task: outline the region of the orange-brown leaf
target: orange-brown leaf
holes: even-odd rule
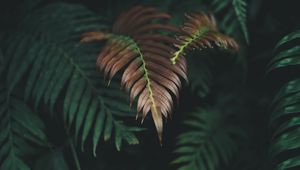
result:
[[[186,52],[190,50],[195,49],[212,48],[217,47],[227,49],[233,51],[237,51],[239,47],[237,43],[230,37],[219,32],[217,26],[215,18],[211,15],[207,15],[203,13],[192,13],[190,14],[186,14],[186,20],[183,25],[181,29],[181,33],[177,34],[177,42],[173,45],[179,49],[173,53],[173,57],[171,58],[172,64],[176,64],[178,61],[178,59],[185,55]]]
[[[181,85],[181,78],[187,80],[187,69],[185,58],[180,58],[177,65],[172,65],[169,61],[171,56],[175,51],[173,44],[178,41],[172,37],[156,32],[161,31],[178,33],[181,30],[172,25],[157,23],[153,22],[172,17],[167,13],[161,12],[154,8],[140,6],[136,6],[130,10],[121,14],[114,24],[110,33],[96,32],[92,32],[84,34],[82,41],[85,42],[96,40],[108,39],[107,43],[99,55],[97,60],[97,64],[110,81],[118,71],[124,70],[121,80],[121,84],[126,90],[130,92],[130,100],[131,104],[137,97],[137,116],[144,120],[147,114],[151,112],[160,142],[162,142],[163,124],[163,117],[166,118],[172,114],[173,104],[173,98],[178,98]]]

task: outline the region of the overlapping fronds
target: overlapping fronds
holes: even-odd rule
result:
[[[119,121],[115,120],[113,116],[131,116],[132,110],[124,103],[126,97],[113,82],[111,88],[107,88],[106,84],[99,75],[96,68],[94,55],[96,51],[94,46],[89,46],[77,43],[82,31],[98,28],[103,28],[103,25],[94,23],[100,18],[82,6],[58,3],[46,7],[35,12],[35,14],[26,19],[20,26],[22,30],[11,36],[7,44],[9,44],[5,52],[6,56],[12,56],[6,60],[9,65],[6,82],[10,92],[20,81],[25,82],[23,86],[26,99],[33,101],[36,107],[42,105],[48,108],[52,112],[62,113],[67,127],[75,129],[75,138],[80,140],[83,147],[89,135],[93,137],[93,150],[95,155],[97,146],[101,138],[108,140],[113,138],[117,149],[120,150],[123,140],[130,144],[137,144],[138,140],[132,132],[138,129],[128,127]],[[26,20],[30,18],[32,24],[27,24]]]
[[[226,124],[225,120],[220,113],[213,111],[206,110],[202,109],[198,109],[197,111],[193,113],[184,121],[183,120],[183,125],[189,130],[180,134],[177,138],[175,153],[178,157],[171,163],[177,165],[179,170],[197,170],[195,169],[208,170],[217,169],[221,162],[228,163],[229,161],[238,150],[237,139],[241,138],[242,131],[230,124]]]
[[[214,13],[220,15],[220,25],[228,34],[232,35],[236,33],[236,31],[241,30],[244,36],[245,41],[249,44],[249,35],[247,27],[247,4],[246,0],[225,0],[227,1],[221,0],[215,0],[211,2],[211,7]]]
[[[218,47],[234,51],[238,50],[238,44],[231,38],[219,32],[217,26],[215,19],[212,15],[207,15],[203,13],[194,13],[190,14],[186,14],[186,20],[183,25],[181,29],[181,33],[177,37],[178,42],[174,44],[178,49],[174,54],[171,60],[173,64],[177,63],[177,60],[183,56],[189,51],[195,49],[200,50],[206,48],[211,48]]]
[[[173,103],[173,96],[178,98],[181,85],[180,76],[187,80],[186,71],[186,62],[184,58],[178,59],[178,65],[174,66],[169,62],[171,53],[175,52],[171,45],[176,41],[166,34],[163,34],[158,31],[176,32],[180,31],[176,27],[168,24],[161,24],[153,21],[164,19],[169,19],[171,15],[161,12],[154,8],[140,6],[136,6],[130,10],[121,14],[114,24],[110,32],[88,32],[84,34],[82,41],[85,42],[107,39],[107,43],[99,55],[97,60],[97,64],[110,81],[117,72],[124,70],[121,83],[130,94],[131,104],[137,96],[138,97],[137,108],[138,113],[137,117],[141,117],[143,121],[150,110],[156,127],[160,141],[162,141],[163,121],[163,115],[166,119],[172,113]]]
[[[47,138],[45,134],[44,124],[39,118],[23,101],[12,95],[7,93],[7,91],[1,81],[0,88],[0,149],[0,169],[3,170],[30,170],[29,166],[24,160],[25,157],[32,156],[36,155],[42,148],[47,146]]]
[[[272,136],[271,140],[270,153],[270,157],[274,166],[274,169],[278,170],[295,169],[300,169],[300,155],[299,151],[300,147],[300,118],[299,120],[300,112],[300,75],[297,71],[297,78],[289,81],[281,88],[274,100],[272,104],[272,112],[270,118],[270,128]],[[300,48],[299,44],[291,43],[298,41],[300,37],[300,31],[296,31],[286,36],[277,44],[276,49],[276,55],[269,64],[268,71],[271,71],[276,69],[285,68],[293,66],[299,67],[300,63]]]

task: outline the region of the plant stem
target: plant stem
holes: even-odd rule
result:
[[[72,153],[76,167],[77,170],[81,170],[80,164],[76,151],[72,138],[71,140],[70,138],[69,142]]]

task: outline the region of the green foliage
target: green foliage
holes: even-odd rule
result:
[[[300,105],[300,82],[299,75],[297,75],[297,79],[290,80],[283,86],[277,94],[272,104],[272,113],[270,117],[270,128],[272,135],[271,140],[270,153],[270,157],[274,166],[276,170],[283,170],[293,168],[300,168],[300,153],[296,151],[300,149],[300,127],[299,129],[300,121],[299,117]],[[300,36],[300,32],[299,30],[282,38],[276,46],[276,54],[269,64],[268,71],[286,68],[292,66],[299,66],[300,62],[299,57],[300,55],[299,44],[293,44],[293,42],[299,40]]]
[[[300,148],[299,127],[300,123],[299,114],[300,107],[299,103],[300,99],[299,100],[300,90],[300,79],[296,79],[291,81],[284,85],[277,95],[272,108],[271,120],[270,124],[271,124],[272,135],[270,152],[271,158],[276,165],[276,170],[281,170],[298,167],[300,166],[300,159],[299,154],[293,155],[289,155],[288,153]]]
[[[276,53],[274,58],[270,61],[267,72],[277,69],[300,64],[300,46],[299,44],[292,46],[288,45],[295,41],[300,39],[300,30],[298,30],[284,37],[280,40],[276,46]]]
[[[138,130],[134,128],[128,128],[123,124],[114,119],[112,115],[123,115],[127,112],[130,117],[131,114],[129,106],[122,103],[127,99],[113,83],[108,89],[97,72],[94,60],[94,55],[97,51],[94,47],[78,44],[78,39],[82,31],[103,28],[103,25],[95,24],[99,18],[87,9],[78,5],[59,4],[50,5],[35,12],[27,17],[19,26],[23,29],[10,37],[6,53],[7,56],[12,56],[9,60],[7,78],[6,82],[11,92],[20,80],[25,81],[24,92],[26,100],[32,99],[36,108],[41,105],[49,108],[50,112],[54,112],[63,113],[64,120],[68,128],[74,127],[75,135],[76,140],[81,132],[80,138],[82,149],[89,134],[93,135],[93,151],[96,156],[96,149],[101,137],[106,141],[111,139],[113,133],[116,147],[119,151],[123,140],[130,144],[136,144],[139,142],[132,132]],[[123,100],[117,100],[116,95]],[[61,100],[64,102],[60,108]],[[54,11],[54,15],[48,11]],[[27,23],[30,18],[30,25]]]
[[[231,160],[238,149],[237,144],[237,138],[241,137],[242,131],[231,124],[226,123],[226,119],[220,113],[213,110],[202,109],[198,109],[198,110],[190,114],[188,118],[183,121],[183,125],[187,128],[187,131],[182,133],[177,137],[177,140],[176,144],[177,148],[174,152],[179,156],[171,163],[176,164],[180,164],[180,170],[215,169],[219,166],[221,162],[229,163],[230,158]]]
[[[236,36],[237,30],[241,30],[244,36],[245,41],[249,44],[249,38],[247,26],[247,4],[246,0],[215,0],[211,2],[211,7],[214,13],[222,16],[219,17],[220,22],[220,26],[222,30],[225,30],[228,34]]]
[[[18,0],[1,0],[0,6],[0,170],[94,170],[98,169],[111,170],[172,170],[176,169],[188,170],[295,170],[300,168],[300,118],[300,78],[299,74],[300,58],[300,28],[297,2],[282,3],[278,1],[244,0],[129,0],[91,0],[87,1],[71,0],[31,0],[19,2]],[[129,97],[120,87],[121,69],[108,84],[106,79],[96,67],[96,57],[103,49],[105,41],[89,44],[79,43],[83,33],[93,31],[108,31],[121,12],[126,11],[135,4],[151,6],[173,15],[169,22],[165,19],[153,21],[165,24],[173,23],[178,29],[184,21],[184,13],[203,12],[211,12],[216,18],[221,31],[230,35],[240,42],[241,51],[238,55],[246,57],[241,61],[231,54],[222,54],[215,49],[200,51],[189,51],[185,53],[187,61],[189,83],[184,85],[178,103],[174,102],[173,121],[168,120],[168,126],[164,128],[164,138],[162,147],[157,140],[151,118],[147,116],[142,127],[151,130],[136,134],[140,130],[134,118],[137,106],[130,106]],[[155,29],[152,34],[165,34]],[[166,35],[173,37],[172,33]],[[288,34],[280,40],[281,36]]]
[[[30,168],[23,158],[36,155],[42,148],[47,146],[47,138],[45,134],[45,128],[43,123],[37,115],[24,102],[15,96],[8,93],[1,83],[0,90],[0,130],[0,141],[1,145],[0,152],[0,170],[29,170]]]
[[[249,38],[247,26],[247,22],[246,18],[247,14],[246,15],[247,11],[246,9],[247,5],[246,0],[233,0],[232,3],[233,7],[235,11],[236,16],[238,20],[243,33],[245,38],[246,42],[249,43]]]

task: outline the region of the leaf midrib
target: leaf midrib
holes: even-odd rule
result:
[[[207,26],[200,28],[190,37],[186,38],[184,44],[180,46],[179,50],[174,53],[174,57],[173,57],[170,59],[172,64],[175,65],[178,59],[182,54],[183,53],[184,53],[186,48],[191,44],[198,39],[202,38],[207,32],[211,31],[212,30],[208,27]]]

